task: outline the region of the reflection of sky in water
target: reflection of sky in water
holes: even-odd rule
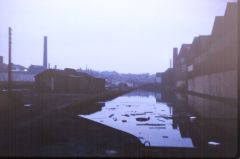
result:
[[[90,115],[79,115],[82,117],[101,123],[120,130],[127,132],[136,136],[141,140],[141,142],[147,146],[152,145],[150,146],[163,147],[193,147],[192,140],[189,138],[182,138],[178,126],[176,130],[172,128],[173,121],[171,117],[172,115],[172,108],[166,105],[166,103],[156,103],[156,98],[151,94],[148,96],[127,96],[127,95],[119,97],[111,101],[106,102],[104,106],[101,111],[94,113]],[[136,118],[145,120],[143,121],[137,121]]]

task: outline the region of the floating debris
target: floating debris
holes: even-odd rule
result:
[[[162,118],[167,119],[172,119],[174,117],[170,116],[161,116]]]
[[[143,124],[135,124],[138,126],[165,126],[165,124],[152,124],[147,123]]]
[[[149,129],[166,129],[166,127],[149,127]]]
[[[194,121],[196,118],[197,117],[191,116],[190,119],[190,121]]]
[[[117,118],[113,118],[114,121],[117,121]]]
[[[158,121],[165,122],[164,120],[158,119],[157,118]]]
[[[131,117],[127,114],[123,114],[125,115],[123,115],[121,116]]]
[[[174,117],[166,116],[161,118],[168,119],[172,119]]]
[[[32,105],[30,104],[24,104],[25,107],[30,107]]]
[[[150,113],[154,113],[152,112],[144,112],[145,114]]]
[[[122,120],[122,122],[127,122],[127,120]]]
[[[118,151],[114,150],[106,150],[105,153],[109,155],[114,155],[118,154]]]
[[[115,110],[117,108],[109,108],[109,110]]]
[[[129,114],[133,116],[142,115],[147,115],[144,113],[140,113],[138,114]]]
[[[162,138],[168,138],[168,136],[162,136]]]
[[[212,141],[209,141],[208,144],[212,146],[219,146],[220,144],[220,143]]]
[[[110,118],[114,116],[114,114],[112,114],[108,117]]]
[[[131,107],[131,105],[126,105],[127,107]]]
[[[146,121],[147,121],[151,118],[150,117],[144,118],[146,117],[140,117],[136,118],[136,120],[141,122]]]
[[[100,122],[103,122],[103,120],[100,120]]]

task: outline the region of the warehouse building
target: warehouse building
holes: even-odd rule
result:
[[[52,69],[48,69],[36,75],[35,78],[36,89],[41,92],[45,92],[64,93],[97,93],[101,92],[105,90],[105,79],[100,78],[96,78],[85,73],[79,72],[73,69],[68,69],[63,70]]]

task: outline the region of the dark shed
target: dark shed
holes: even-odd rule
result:
[[[35,76],[35,81],[37,90],[43,92],[48,92],[69,93],[96,93],[101,92],[105,90],[105,79],[100,78],[96,78],[86,73],[78,72],[73,69],[58,70],[54,69],[48,69],[40,73]]]

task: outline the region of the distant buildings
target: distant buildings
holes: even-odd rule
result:
[[[0,56],[0,74],[2,72],[6,72],[7,70],[7,66],[8,65],[4,64],[3,60],[3,56]]]
[[[12,64],[12,70],[11,68],[12,72],[26,72],[27,70],[27,68],[21,65],[16,64]],[[0,56],[0,73],[7,72],[8,70],[8,64],[5,64],[3,58],[3,56]]]
[[[44,66],[38,65],[30,65],[28,69],[28,73],[33,74],[34,74],[34,75],[44,71],[46,70]]]
[[[34,76],[39,73],[45,71],[47,68],[47,38],[48,37],[44,36],[44,40],[43,55],[43,65],[31,65],[27,68],[23,66],[15,64],[12,64],[12,68],[11,73],[12,71],[12,77],[13,81],[26,81],[33,82],[34,80]],[[8,79],[8,64],[4,64],[3,61],[3,56],[0,56],[0,81],[7,81]]]
[[[156,89],[160,89],[165,92],[170,92],[174,91],[174,86],[175,72],[175,68],[177,65],[176,61],[177,63],[178,50],[177,48],[173,48],[173,69],[170,62],[170,68],[168,68],[165,72],[161,72],[160,74],[160,72],[156,73],[156,78],[155,82],[157,85],[156,84]]]
[[[23,66],[15,64],[12,64],[12,77],[13,81],[31,81],[33,82],[34,80],[33,75],[27,73],[27,68]],[[3,62],[3,58],[4,57],[0,56],[0,82],[3,82],[8,81],[8,65]]]
[[[126,89],[129,88],[127,83],[124,83],[122,82],[118,84],[118,88],[122,89]]]
[[[26,72],[27,70],[27,68],[23,66],[14,64],[12,64],[12,72]]]
[[[70,69],[60,70],[52,69],[48,69],[40,73],[35,76],[36,89],[39,91],[44,92],[67,93],[97,93],[101,92],[105,90],[105,79],[100,78],[96,78],[85,73],[79,72],[74,71],[76,70]]]
[[[174,70],[175,68],[175,86],[177,90],[185,91],[187,88],[187,72],[191,72],[192,70],[192,66],[189,66],[189,69],[188,66],[188,59],[191,47],[191,44],[183,44],[180,49],[179,53],[176,58],[175,65]]]
[[[174,73],[174,69],[172,68],[168,68],[161,76],[162,80],[161,85],[162,90],[165,92],[170,92],[174,90],[174,78],[175,80],[174,75],[175,75]]]
[[[158,73],[160,72],[156,73],[156,77],[155,82],[159,84],[163,83],[162,82],[162,74],[164,73]]]

